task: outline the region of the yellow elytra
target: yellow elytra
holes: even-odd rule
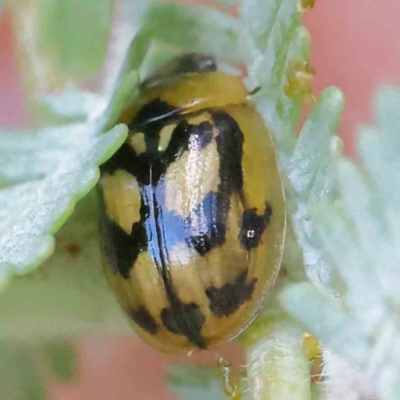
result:
[[[251,101],[241,78],[218,71],[213,57],[196,54],[186,54],[175,59],[143,82],[140,93],[134,103],[124,110],[120,120],[129,126],[129,138],[112,158],[102,166],[99,188],[101,203],[101,228],[107,263],[106,276],[119,302],[131,321],[136,332],[150,345],[164,352],[185,353],[198,349],[208,349],[241,333],[257,315],[278,275],[283,251],[285,228],[284,195],[271,140],[262,120]]]

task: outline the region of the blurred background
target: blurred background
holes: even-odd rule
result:
[[[400,2],[396,0],[317,0],[315,8],[305,16],[305,23],[311,34],[312,42],[312,65],[316,69],[315,88],[316,93],[328,85],[336,85],[345,93],[346,101],[340,133],[345,143],[345,151],[349,154],[355,154],[354,139],[359,125],[372,122],[371,107],[371,99],[378,86],[391,83],[400,83],[400,32],[398,26],[398,15],[400,15]],[[76,346],[78,365],[78,373],[71,383],[50,382],[48,386],[49,400],[79,400],[83,399],[114,400],[139,399],[143,400],[160,399],[171,400],[175,398],[164,385],[164,373],[163,364],[169,359],[148,347],[133,337],[98,337],[77,339]],[[16,38],[13,34],[11,16],[4,10],[0,15],[0,59],[1,63],[0,84],[0,127],[21,127],[28,126],[30,122],[25,101],[25,87],[18,67]]]

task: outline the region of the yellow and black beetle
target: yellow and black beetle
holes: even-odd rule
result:
[[[279,270],[283,248],[285,225],[284,196],[271,141],[260,116],[254,108],[241,78],[218,71],[213,57],[196,54],[187,54],[178,57],[144,81],[137,99],[123,113],[121,121],[129,126],[129,138],[112,158],[101,167],[100,191],[102,202],[101,228],[107,261],[106,274],[109,282],[123,308],[132,321],[136,331],[147,343],[165,352],[182,353],[197,349],[208,349],[222,341],[235,337],[249,325],[261,308],[267,293],[275,281]]]

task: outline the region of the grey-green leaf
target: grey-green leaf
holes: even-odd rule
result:
[[[102,100],[99,95],[92,92],[82,91],[75,89],[68,89],[59,93],[45,96],[37,99],[36,112],[36,120],[44,122],[46,126],[66,123],[81,122],[85,121]]]
[[[60,1],[56,0],[35,0],[38,13],[37,32],[38,48],[40,52],[58,65],[59,70],[75,79],[87,77],[98,69],[103,62],[107,46],[111,23],[114,0],[83,1],[79,0]]]
[[[0,383],[2,398],[7,399],[30,400],[47,400],[47,393],[45,383],[40,375],[38,366],[31,348],[23,344],[18,345],[6,342],[0,342]]]
[[[221,377],[217,369],[212,367],[202,367],[190,365],[176,364],[168,365],[168,370],[167,383],[180,400],[202,400],[206,399],[211,400],[226,400],[227,398],[223,391]],[[248,395],[243,395],[242,400],[248,399]]]
[[[79,126],[65,127],[48,131],[46,135],[39,131],[36,136],[37,142],[33,140],[27,141],[28,149],[26,160],[26,168],[22,169],[17,177],[16,181],[27,181],[33,177],[29,172],[29,153],[31,163],[42,162],[44,167],[39,171],[43,176],[38,175],[34,181],[3,188],[0,192],[0,210],[1,215],[0,234],[0,264],[13,266],[6,274],[2,270],[3,280],[10,273],[21,274],[38,265],[52,253],[54,245],[54,240],[51,235],[56,232],[73,210],[75,202],[81,198],[96,184],[99,174],[97,166],[103,162],[122,144],[126,137],[127,129],[124,125],[117,126],[107,134],[96,135],[95,131],[89,132],[93,128],[89,123]],[[59,156],[53,158],[53,165],[47,166],[40,149],[43,144],[40,140],[44,137],[54,141],[55,151]],[[0,150],[15,156],[18,152],[18,133],[4,134],[3,139],[9,148]],[[4,168],[5,175],[0,176],[3,180],[10,180],[12,165],[8,168]],[[63,152],[63,140],[66,147],[72,148],[74,152]],[[59,134],[60,142],[55,146],[55,138]],[[66,134],[70,133],[69,138],[60,135],[65,130]],[[80,147],[74,141],[70,142],[76,136]],[[50,173],[50,168],[54,169],[55,173]]]
[[[45,360],[48,363],[50,371],[61,381],[70,381],[75,375],[76,369],[75,348],[72,342],[65,340],[56,340],[51,342],[44,342],[38,349]]]

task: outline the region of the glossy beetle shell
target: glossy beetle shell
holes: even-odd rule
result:
[[[182,353],[197,349],[208,349],[237,335],[246,328],[262,307],[267,293],[276,280],[282,256],[285,226],[284,197],[271,141],[261,118],[248,99],[247,92],[240,78],[227,75],[210,68],[206,70],[196,69],[187,71],[179,67],[182,58],[177,61],[178,68],[168,68],[163,80],[162,70],[145,82],[135,103],[125,110],[121,120],[129,125],[129,136],[125,144],[101,169],[100,189],[102,210],[101,227],[107,261],[106,276],[124,310],[130,318],[137,333],[152,346],[165,352]]]

